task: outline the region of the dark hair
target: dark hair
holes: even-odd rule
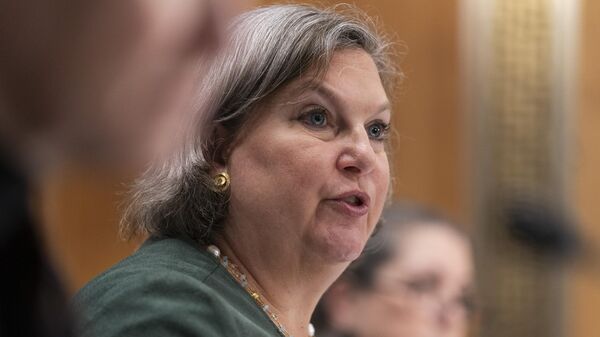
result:
[[[446,217],[431,209],[419,205],[408,203],[396,203],[384,210],[378,230],[368,241],[362,253],[344,272],[336,282],[347,282],[354,290],[367,291],[374,287],[375,276],[380,267],[393,258],[398,248],[398,244],[391,233],[404,232],[424,226],[438,226],[449,228],[466,237],[466,231]],[[330,319],[321,299],[312,317],[312,321],[318,331],[332,333],[332,328],[329,323]],[[347,336],[336,332],[335,336]],[[327,297],[326,293],[323,298]]]

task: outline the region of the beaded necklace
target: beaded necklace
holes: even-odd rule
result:
[[[288,332],[284,326],[279,320],[277,314],[274,313],[266,302],[261,294],[249,285],[246,275],[232,262],[228,260],[228,256],[221,255],[220,249],[214,245],[210,245],[205,249],[218,260],[218,261],[251,297],[255,302],[265,313],[278,330],[281,335],[285,337],[294,337],[288,333]],[[308,329],[308,336],[313,337],[315,333],[314,326],[309,322]]]

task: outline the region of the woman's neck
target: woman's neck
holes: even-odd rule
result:
[[[335,280],[348,264],[327,265],[311,263],[298,249],[294,249],[294,243],[283,240],[272,244],[264,239],[258,240],[250,233],[236,233],[226,230],[224,234],[216,238],[215,243],[224,255],[231,261],[246,275],[248,282],[264,299],[291,335],[298,337],[307,336],[311,316],[320,298],[326,290]]]

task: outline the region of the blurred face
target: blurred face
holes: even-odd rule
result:
[[[231,177],[231,196],[227,229],[246,229],[246,241],[261,242],[277,251],[293,251],[301,256],[320,259],[333,263],[350,261],[359,255],[381,213],[388,189],[389,175],[388,161],[384,145],[390,119],[389,103],[372,58],[363,50],[345,50],[336,53],[322,81],[314,88],[307,90],[303,78],[289,85],[262,107],[257,120],[252,122],[248,132],[233,149],[227,167]]]
[[[46,140],[55,141],[72,159],[114,164],[134,163],[156,154],[160,147],[168,148],[171,139],[175,139],[180,130],[175,127],[190,111],[190,100],[199,60],[216,47],[226,11],[222,6],[229,1],[203,0],[129,0],[75,1],[63,0],[46,2],[14,2],[7,13],[17,18],[12,29],[16,33],[13,41],[8,42],[11,52],[6,55],[6,69],[1,69],[9,78],[4,85],[11,92],[8,96],[12,107],[19,111],[20,125],[27,125],[23,132],[33,132],[44,135]]]
[[[195,81],[199,57],[214,47],[219,35],[210,1],[186,0],[165,1],[155,0],[123,1],[108,1],[95,13],[89,15],[89,21],[84,23],[83,30],[76,38],[76,52],[65,56],[70,58],[66,83],[71,93],[61,105],[75,105],[62,115],[58,131],[69,136],[67,144],[80,144],[74,151],[79,152],[97,151],[111,157],[116,154],[120,161],[138,152],[139,159],[149,158],[160,145],[167,147],[167,135],[176,136],[178,119],[184,118],[189,109],[192,85]],[[81,79],[82,70],[90,77]]]
[[[469,245],[465,239],[450,229],[437,226],[423,226],[418,228],[413,228],[401,234],[399,245],[400,249],[392,260],[381,267],[376,276],[375,289],[356,296],[347,312],[348,317],[355,317],[354,321],[348,320],[352,330],[357,332],[360,337],[463,337],[467,335],[470,296],[473,275],[472,266],[472,258]]]

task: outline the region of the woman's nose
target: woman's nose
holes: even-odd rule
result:
[[[376,156],[370,140],[364,128],[360,127],[360,131],[358,128],[348,135],[344,144],[344,146],[338,159],[337,166],[339,170],[351,175],[360,176],[366,175],[372,172],[375,166]]]
[[[440,337],[447,337],[459,336],[464,335],[460,333],[461,322],[463,324],[464,318],[461,313],[461,309],[456,304],[451,301],[444,301],[442,300],[438,302],[439,306],[435,312],[436,317],[435,317],[437,329]]]

